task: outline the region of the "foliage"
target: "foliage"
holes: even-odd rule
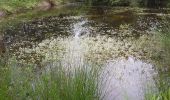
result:
[[[93,5],[103,5],[118,6],[144,6],[147,7],[145,6],[150,7],[155,7],[164,6],[162,7],[166,6],[169,1],[170,0],[84,0],[87,2],[92,4]]]
[[[157,94],[148,94],[145,99],[146,100],[170,100],[170,88],[165,91],[163,93],[162,91]]]
[[[89,5],[99,5],[116,6],[132,6],[136,7],[136,6],[140,7],[138,6],[156,7],[160,6],[162,7],[169,6],[169,0],[160,0],[162,1],[158,0],[48,0],[56,4],[63,3],[74,2],[78,2],[82,1]],[[24,10],[29,9],[33,9],[40,1],[44,1],[42,0],[0,0],[0,10],[2,11],[4,10],[11,13],[21,11],[25,12],[24,11]]]
[[[10,12],[12,12],[18,9],[22,9],[20,8],[24,9],[22,8],[26,9],[34,7],[38,1],[41,1],[39,0],[0,0],[0,9],[4,9]]]
[[[88,66],[81,66],[71,71],[71,69],[65,70],[61,64],[56,64],[56,66],[51,66],[49,70],[43,70],[41,69],[35,70],[33,65],[29,65],[21,66],[15,61],[11,61],[8,65],[5,65],[5,66],[1,64],[0,69],[0,76],[1,74],[0,83],[1,83],[0,88],[0,100],[13,100],[30,99],[37,100],[35,99],[46,100],[48,99],[53,100],[98,100],[99,98],[98,90],[97,77],[98,73],[97,70],[92,67]]]
[[[28,9],[32,9],[37,6],[37,5],[40,1],[44,1],[42,0],[0,0],[0,10],[5,10],[12,13],[19,11],[25,10]],[[56,4],[64,2],[62,3],[67,2],[68,2],[68,0],[48,0]]]
[[[154,92],[147,93],[145,96],[145,100],[170,100],[170,90],[169,83],[167,83],[165,79],[161,76],[160,75],[160,80],[158,81],[157,88],[158,86],[158,91],[153,93]]]

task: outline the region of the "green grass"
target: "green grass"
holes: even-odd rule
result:
[[[157,84],[156,83],[157,87],[157,91],[153,92],[155,91],[149,91],[148,93],[148,90],[145,96],[145,100],[170,100],[170,85],[168,81],[170,81],[166,79],[168,78],[164,75],[166,73],[159,73],[159,79],[156,80]],[[149,87],[148,89],[150,90]]]
[[[10,12],[14,12],[19,9],[20,9],[20,10],[24,8],[25,9],[29,9],[34,7],[40,0],[0,0],[0,9],[2,9],[6,10]]]
[[[22,12],[26,12],[23,10],[33,9],[37,7],[35,6],[37,6],[39,2],[44,1],[42,0],[0,0],[0,10],[4,10],[11,13]],[[56,4],[64,3],[70,1],[68,0],[48,0],[51,1]]]
[[[157,93],[159,94],[153,94],[155,95],[151,94],[147,95],[146,100],[170,100],[170,88],[168,89],[166,90],[168,91],[162,92]]]
[[[146,95],[145,96],[145,100],[170,100],[170,83],[169,82],[170,80],[168,80],[169,76],[170,75],[166,76],[165,72],[159,72],[159,78],[156,79],[158,80],[155,80],[157,88],[157,91],[147,91]],[[149,87],[148,90],[150,90]]]
[[[87,66],[82,66],[74,70],[69,69],[66,71],[61,64],[57,64],[57,66],[51,66],[49,70],[48,71],[42,70],[43,71],[37,70],[37,71],[33,68],[34,66],[33,65],[29,65],[21,66],[14,61],[10,61],[10,63],[6,64],[1,63],[0,68],[0,76],[1,74],[0,81],[0,100],[38,100],[36,99],[43,100],[49,100],[47,99],[54,100],[99,100],[99,92],[97,80],[98,71],[97,67]]]

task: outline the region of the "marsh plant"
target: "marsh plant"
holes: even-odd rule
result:
[[[59,63],[51,64],[50,68],[47,70],[35,70],[33,65],[24,65],[18,64],[14,59],[7,64],[5,65],[1,64],[0,67],[0,76],[1,74],[0,83],[1,83],[0,88],[0,99],[3,100],[12,100],[10,99],[16,100],[27,99],[31,99],[48,100],[46,99],[55,100],[98,100],[100,94],[97,81],[98,71],[97,67],[91,66],[87,63],[86,66],[79,66],[75,68],[77,69],[71,70],[67,69],[67,70]]]
[[[127,57],[131,55],[144,59],[149,58],[151,49],[150,51],[147,47],[150,46],[151,39],[149,40],[147,36],[144,35],[137,40],[130,38],[124,39],[123,41],[119,38],[113,38],[105,36],[87,37],[82,37],[78,39],[77,40],[72,37],[66,38],[59,37],[57,38],[52,38],[44,40],[40,43],[38,45],[34,45],[33,48],[29,48],[25,47],[21,48],[16,52],[15,51],[12,55],[16,57],[19,62],[30,63],[34,63],[39,62],[46,63],[53,60],[69,62],[70,63],[79,63],[81,62],[77,62],[81,57],[81,60],[88,60],[97,63],[103,63],[108,60],[120,57]],[[77,61],[74,59],[78,59]]]

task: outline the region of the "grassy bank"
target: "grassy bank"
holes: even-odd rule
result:
[[[58,5],[69,1],[65,0],[0,0],[0,11],[4,11],[8,13],[11,13],[24,12],[27,10],[31,9],[35,9],[38,5],[39,4],[41,3],[39,2],[46,1],[54,3],[54,5]]]
[[[1,74],[0,83],[1,83],[0,88],[0,100],[20,100],[24,99],[25,100],[29,99],[34,100],[38,99],[43,100],[48,100],[46,99],[55,100],[98,100],[99,98],[98,86],[97,81],[97,74],[98,76],[97,70],[91,66],[81,66],[78,68],[74,70],[65,70],[61,64],[52,64],[55,66],[51,66],[48,70],[48,71],[35,70],[33,65],[20,66],[20,65],[15,62],[17,61],[13,61],[9,62],[8,60],[8,64],[2,64],[2,62],[1,61],[0,70],[0,76]]]
[[[5,10],[9,12],[14,12],[18,10],[19,9],[24,9],[22,8],[26,9],[30,9],[34,7],[35,5],[36,7],[36,4],[41,0],[0,0],[0,9]]]
[[[167,0],[160,1],[158,0],[156,1],[152,0],[154,1],[146,0],[0,0],[0,11],[4,11],[3,10],[8,12],[11,13],[23,11],[27,9],[32,9],[36,7],[37,7],[38,4],[42,1],[46,1],[51,2],[57,5],[59,5],[63,3],[74,2],[85,2],[86,4],[95,5],[95,6],[97,5],[118,6],[125,6],[142,7],[150,7],[150,5],[155,5],[152,7],[168,7],[169,5],[169,1]]]

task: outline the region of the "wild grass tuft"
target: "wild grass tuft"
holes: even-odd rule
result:
[[[30,99],[37,100],[35,99],[44,100],[48,100],[46,99],[55,100],[98,100],[99,98],[99,94],[98,85],[97,81],[98,69],[96,69],[92,66],[79,66],[78,68],[71,70],[72,69],[65,70],[64,66],[60,64],[51,67],[47,70],[35,70],[33,65],[22,66],[17,63],[16,61],[12,61],[6,65],[1,64],[0,67],[0,76],[1,74],[0,83],[1,83],[0,88],[0,100],[13,100]]]

